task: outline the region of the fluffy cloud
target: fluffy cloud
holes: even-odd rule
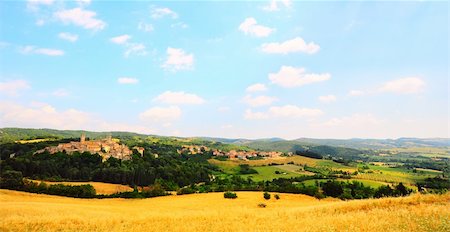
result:
[[[154,30],[154,28],[152,24],[147,24],[143,22],[139,22],[138,26],[138,30],[140,30],[146,32],[150,32]]]
[[[51,5],[56,1],[52,0],[27,0],[27,9],[31,11],[35,12],[39,11],[40,6],[49,6]]]
[[[319,97],[319,101],[323,102],[324,103],[328,103],[335,102],[337,100],[336,96],[332,95],[324,95],[326,96],[321,96]]]
[[[321,47],[313,42],[307,43],[300,37],[296,37],[296,38],[279,43],[273,42],[275,43],[266,43],[262,44],[261,49],[262,51],[266,53],[277,54],[281,54],[296,53],[301,52],[309,54],[313,54],[319,51],[320,48]]]
[[[96,31],[104,29],[106,27],[106,23],[100,19],[96,18],[97,14],[96,12],[92,11],[86,10],[80,7],[76,8],[75,8],[67,10],[61,10],[54,13],[54,17],[58,20],[66,24],[73,24],[81,27],[87,29]]]
[[[267,112],[254,112],[249,109],[246,110],[244,116],[245,119],[258,119],[279,118],[311,118],[319,116],[324,113],[319,109],[309,108],[303,108],[293,105],[285,105],[283,106],[273,106],[269,108]]]
[[[132,43],[128,41],[131,39],[131,36],[126,34],[118,36],[109,39],[111,42],[116,44],[123,45],[125,48],[124,57],[128,58],[128,57],[132,55],[143,56],[147,55],[147,51],[145,45],[141,43]]]
[[[46,103],[34,102],[29,105],[22,105],[15,102],[0,102],[0,127],[11,127],[34,128],[47,128],[62,129],[79,130],[81,129],[95,131],[131,131],[141,133],[153,133],[154,131],[144,126],[103,121],[96,115],[75,109],[59,110],[52,106]]]
[[[34,46],[25,46],[20,49],[20,52],[24,54],[38,54],[50,56],[60,56],[64,55],[64,50],[45,48],[38,48]]]
[[[58,37],[64,40],[66,40],[70,42],[76,42],[78,39],[78,35],[65,32],[62,32],[58,34]]]
[[[146,49],[145,45],[144,45],[140,43],[127,43],[126,45],[126,49],[123,56],[128,57],[132,55],[140,56],[144,56],[148,54],[147,50]]]
[[[267,87],[263,84],[259,83],[255,83],[257,84],[254,84],[246,88],[247,93],[248,92],[252,92],[265,91],[267,90]]]
[[[117,82],[120,84],[136,84],[140,81],[139,80],[135,78],[125,77],[121,77],[117,79]]]
[[[407,78],[403,78],[391,81],[384,83],[382,87],[378,90],[381,92],[388,92],[400,94],[414,94],[422,92],[425,86],[425,82],[419,78],[413,77],[409,77]]]
[[[181,109],[179,107],[175,106],[171,106],[167,107],[153,107],[140,114],[139,113],[139,118],[144,121],[157,122],[166,122],[175,120],[180,118],[182,113]]]
[[[241,31],[245,33],[246,34],[252,35],[256,37],[266,37],[270,35],[274,30],[274,29],[260,25],[258,25],[256,20],[254,18],[250,17],[248,18],[247,18],[240,24],[239,29]]]
[[[153,100],[157,102],[168,104],[176,105],[183,104],[202,104],[206,101],[204,99],[194,94],[187,93],[183,92],[177,92],[167,91],[154,98]]]
[[[263,10],[271,12],[275,11],[279,11],[280,10],[280,6],[288,8],[291,6],[292,2],[292,0],[272,0],[270,3],[262,8]]]
[[[277,100],[276,98],[267,96],[262,96],[252,97],[251,95],[247,95],[243,98],[243,102],[244,102],[250,106],[252,107],[256,107],[270,105],[275,101]]]
[[[24,80],[12,80],[10,81],[0,82],[0,93],[10,96],[18,96],[20,91],[26,90],[31,88],[28,82]]]
[[[360,90],[353,90],[349,91],[348,95],[351,96],[361,96],[365,94],[365,92]]]
[[[69,109],[64,111],[58,111],[52,106],[45,103],[34,103],[31,107],[9,102],[0,102],[0,117],[3,124],[8,126],[29,127],[54,128],[65,129],[75,129],[86,128],[89,126],[93,126],[92,119],[93,118],[90,114],[73,109]]]
[[[131,39],[131,36],[126,34],[125,34],[123,35],[122,35],[110,38],[110,40],[112,43],[119,44],[126,44],[129,39]]]
[[[187,54],[184,50],[175,48],[168,47],[166,53],[167,51],[167,59],[162,66],[165,70],[175,72],[181,70],[190,70],[193,68],[194,60],[194,55],[192,54]]]
[[[53,96],[62,97],[68,96],[70,94],[67,90],[63,89],[58,89],[52,92],[52,94]]]
[[[165,17],[170,17],[174,19],[178,17],[177,13],[168,8],[155,8],[151,10],[151,17],[155,19],[157,19]]]
[[[322,123],[319,123],[313,124],[313,127],[336,128],[342,128],[342,132],[351,129],[356,129],[359,131],[364,131],[364,129],[373,126],[379,126],[383,124],[383,121],[377,118],[373,115],[368,113],[366,114],[357,114],[359,113],[348,116],[340,117],[336,117]]]
[[[278,85],[282,87],[289,88],[301,86],[312,83],[325,81],[330,79],[331,75],[328,73],[317,74],[313,73],[306,73],[304,68],[297,68],[289,66],[282,66],[279,71],[280,72],[274,73],[270,73],[269,78],[273,84]]]

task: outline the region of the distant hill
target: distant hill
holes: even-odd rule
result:
[[[384,149],[404,147],[450,147],[450,139],[446,138],[410,138],[388,139],[322,139],[300,138],[293,140],[289,140],[275,139],[277,140],[267,139],[248,140],[242,139],[235,140],[225,139],[222,140],[223,143],[232,143],[244,145],[254,149],[269,150],[277,150],[285,152],[300,150],[298,149],[314,146],[327,145],[325,146],[343,147],[357,149]],[[215,141],[220,141],[216,137]]]
[[[383,149],[403,147],[450,147],[450,138],[410,138],[388,139],[323,139],[301,138],[293,140],[285,140],[280,138],[250,139],[244,139],[240,138],[236,139],[204,137],[195,137],[196,140],[210,141],[249,147],[253,149],[266,150],[274,150],[286,152],[300,150],[314,146],[327,145],[325,146],[343,147],[357,149]],[[13,142],[18,140],[22,140],[44,138],[78,138],[84,132],[88,138],[102,138],[111,135],[118,138],[131,137],[145,137],[149,136],[165,138],[178,138],[152,135],[147,135],[130,132],[96,132],[80,130],[66,130],[44,129],[7,128],[0,128],[0,142]]]
[[[86,137],[95,139],[98,138],[103,138],[109,135],[116,137],[123,137],[146,136],[141,134],[129,132],[96,132],[80,130],[66,130],[44,129],[38,129],[16,128],[0,128],[0,142],[13,142],[19,140],[24,140],[44,138],[54,138],[58,139],[69,138],[78,138],[82,133],[86,133]]]

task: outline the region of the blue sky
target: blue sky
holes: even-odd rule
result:
[[[448,2],[411,2],[269,1],[238,2],[234,1],[199,2],[183,1],[76,1],[35,0],[31,1],[0,1],[0,127],[83,129],[98,131],[131,131],[163,135],[244,138],[280,137],[290,139],[302,137],[327,138],[355,138],[449,137],[449,73]]]

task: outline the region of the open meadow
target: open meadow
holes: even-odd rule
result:
[[[165,231],[450,231],[450,194],[442,195],[422,195],[418,194],[402,198],[393,198],[344,201],[329,199],[319,200],[302,194],[280,194],[281,200],[264,200],[261,192],[237,192],[238,199],[223,199],[223,193],[211,193],[161,197],[146,199],[78,199],[54,196],[33,194],[7,190],[0,190],[0,231]],[[265,203],[267,208],[258,207],[258,203]]]

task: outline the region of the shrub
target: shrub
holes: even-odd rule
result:
[[[263,196],[264,198],[264,199],[268,200],[272,197],[271,196],[268,192],[264,192]]]
[[[264,208],[267,206],[267,205],[263,203],[261,203],[257,205],[259,206],[257,207]]]
[[[234,192],[233,192],[228,191],[224,193],[224,198],[234,199],[237,198],[237,194]]]
[[[280,196],[277,194],[275,194],[274,197],[277,201],[278,200],[280,199]]]

